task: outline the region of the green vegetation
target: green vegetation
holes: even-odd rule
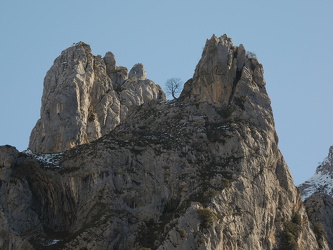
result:
[[[245,110],[245,106],[246,98],[245,96],[240,96],[242,97],[234,97],[234,101],[237,106],[238,106],[243,110]]]
[[[216,109],[217,112],[221,117],[226,119],[230,117],[234,111],[234,109],[230,107],[226,107],[228,108],[222,108]]]
[[[186,238],[187,234],[185,230],[181,228],[177,228],[177,232],[179,233],[181,238],[184,239]]]
[[[201,208],[197,210],[198,216],[200,220],[201,224],[201,225],[203,228],[207,228],[211,226],[214,221],[216,221],[217,217],[216,215],[211,209],[207,208]]]
[[[247,51],[246,53],[248,58],[251,59],[257,59],[257,57],[255,53],[250,51]]]
[[[227,188],[231,187],[231,181],[229,180],[230,179],[222,178],[221,183],[222,181],[222,185],[225,187],[223,188]]]
[[[212,198],[213,198],[219,194],[219,192],[218,191],[213,189],[208,189],[210,190],[205,191],[202,197],[202,199],[203,200],[199,201],[205,205],[209,204],[211,202]]]
[[[300,215],[297,213],[295,213],[291,221],[288,221],[284,223],[284,229],[280,236],[280,241],[281,239],[280,246],[279,250],[298,250],[298,247],[297,240],[300,234],[301,230],[301,224],[302,220]]]
[[[196,243],[198,247],[199,247],[206,242],[203,240],[205,239],[199,238],[197,240],[196,238]]]
[[[299,225],[301,225],[302,219],[300,214],[299,213],[295,213],[292,219],[292,223]]]
[[[62,168],[59,172],[60,175],[63,175],[71,173],[76,171],[80,169],[79,167],[65,167],[67,168]]]
[[[319,247],[319,249],[323,249],[324,245],[323,243],[324,235],[325,234],[324,231],[322,224],[319,222],[315,222],[314,225],[314,231]]]

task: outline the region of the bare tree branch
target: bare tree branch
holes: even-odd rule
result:
[[[167,80],[165,84],[166,89],[166,93],[169,95],[170,95],[175,99],[177,99],[178,94],[182,91],[181,90],[183,84],[180,78],[171,78]]]

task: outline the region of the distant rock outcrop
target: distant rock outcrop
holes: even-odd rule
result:
[[[67,89],[64,100],[82,100],[76,95],[91,97],[115,92],[119,93],[119,98],[104,100],[110,105],[118,102],[119,113],[112,109],[115,114],[123,113],[127,117],[109,133],[90,143],[77,146],[59,154],[34,154],[28,151],[18,154],[11,150],[0,153],[4,159],[12,159],[6,164],[7,174],[0,181],[0,203],[3,229],[0,233],[11,238],[0,242],[0,247],[25,241],[32,249],[156,249],[160,250],[179,249],[220,249],[226,250],[247,249],[317,249],[321,246],[328,249],[325,239],[318,240],[302,203],[300,193],[294,185],[288,168],[279,149],[269,97],[266,92],[262,67],[258,60],[247,55],[243,46],[235,47],[226,35],[218,38],[214,36],[208,40],[194,75],[186,84],[179,99],[168,102],[162,102],[150,99],[162,99],[161,96],[146,93],[146,86],[154,85],[146,79],[143,65],[137,64],[119,87],[118,81],[109,79],[124,79],[124,69],[115,67],[113,55],[109,53],[104,59],[89,59],[90,53],[82,54],[83,59],[75,60],[78,68],[69,72],[75,72],[68,84],[81,86],[91,82],[95,95],[80,92],[80,87]],[[90,128],[95,128],[101,124],[100,115],[111,118],[97,104],[87,111],[83,112],[88,120],[89,114],[94,114]],[[135,112],[128,112],[120,102],[134,104],[140,101],[143,105],[135,107]],[[105,69],[99,77],[86,61],[94,61],[94,65]],[[88,52],[87,45],[81,44],[71,52],[81,55],[80,49]],[[87,131],[87,127],[75,124],[73,132],[80,129]],[[48,74],[47,79],[57,76],[54,67]],[[60,127],[57,110],[51,116]],[[18,217],[23,229],[15,229]],[[20,197],[20,202],[10,203],[13,197]],[[59,105],[59,117],[64,112]],[[80,107],[87,105],[84,100]],[[59,82],[67,83],[65,78]],[[49,98],[44,91],[44,98]],[[95,81],[102,82],[96,86]],[[76,108],[71,112],[78,113]],[[8,190],[15,193],[9,195]]]
[[[165,100],[165,95],[160,87],[146,78],[145,70],[142,64],[136,64],[130,72],[128,80],[128,72],[126,68],[116,66],[116,61],[115,57],[111,52],[107,52],[104,58],[97,56],[93,56],[89,45],[80,42],[63,51],[59,57],[55,60],[53,65],[46,75],[44,82],[44,88],[42,100],[41,117],[32,131],[30,138],[29,148],[34,152],[39,153],[52,153],[65,151],[75,146],[93,141],[108,133],[125,118],[129,111],[134,106],[138,106],[147,101],[155,99],[160,100]]]
[[[317,193],[327,194],[333,198],[333,146],[331,146],[328,155],[324,160],[317,168],[314,175],[308,180],[300,185],[299,186],[300,191],[301,189],[303,201],[304,200],[305,200],[312,195],[312,194]]]
[[[326,238],[329,245],[330,249],[333,249],[333,146],[330,146],[328,156],[324,160],[317,168],[314,175],[308,180],[300,185],[299,184],[299,188],[302,194],[302,198],[306,207],[308,213],[311,220],[316,227],[317,231],[319,231],[321,238]]]

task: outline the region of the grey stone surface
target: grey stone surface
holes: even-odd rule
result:
[[[144,67],[143,64],[139,63],[137,64],[135,64],[132,69],[131,69],[129,73],[129,77],[130,79],[141,80],[146,80],[146,72]]]
[[[116,59],[113,53],[109,51],[109,52],[106,53],[103,59],[104,59],[104,62],[106,66],[106,72],[109,76],[110,78],[112,74],[115,70],[116,72]]]
[[[20,240],[28,240],[35,236],[34,247],[58,240],[53,247],[60,249],[160,249],[277,249],[281,243],[281,234],[287,222],[297,213],[302,219],[301,230],[295,242],[300,249],[318,249],[319,246],[297,189],[294,185],[288,168],[279,149],[270,102],[263,84],[256,83],[253,69],[261,66],[256,59],[246,59],[242,68],[238,70],[234,53],[235,48],[228,36],[213,37],[207,43],[193,78],[188,81],[180,98],[170,102],[162,102],[152,99],[135,108],[113,131],[90,143],[77,146],[61,154],[52,155],[20,154],[15,168],[10,168],[11,174],[0,180],[11,184],[18,180],[28,184],[24,203],[18,206],[16,218],[25,218],[26,214],[35,211],[39,223],[50,229],[47,235],[43,228],[37,229],[29,222],[31,234],[17,234]],[[136,94],[142,85],[151,83],[146,80],[135,81],[130,77],[121,87]],[[10,198],[0,193],[0,204],[6,204]],[[126,103],[138,101],[128,93]],[[11,218],[13,211],[5,211],[3,217]],[[11,228],[14,221],[8,220],[4,228]],[[28,203],[29,197],[34,200],[32,204]]]
[[[137,77],[130,79],[130,83],[126,83],[127,77],[127,69],[123,67],[117,67],[114,55],[110,52],[107,52],[103,60],[100,56],[93,56],[89,45],[80,42],[63,51],[59,57],[55,60],[53,65],[45,77],[42,101],[41,116],[31,133],[29,147],[33,152],[44,153],[52,153],[65,151],[77,145],[87,143],[97,139],[113,130],[126,116],[130,109],[152,99],[165,100],[165,96],[160,86],[156,85],[152,81],[145,79],[145,84],[139,83],[135,84],[145,76],[145,71],[142,64],[136,65],[132,71]]]

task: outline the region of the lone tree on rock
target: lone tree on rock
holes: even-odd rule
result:
[[[167,94],[172,96],[175,99],[177,99],[178,94],[181,92],[181,88],[183,84],[180,78],[171,78],[167,80],[165,84],[166,88],[166,92]]]

